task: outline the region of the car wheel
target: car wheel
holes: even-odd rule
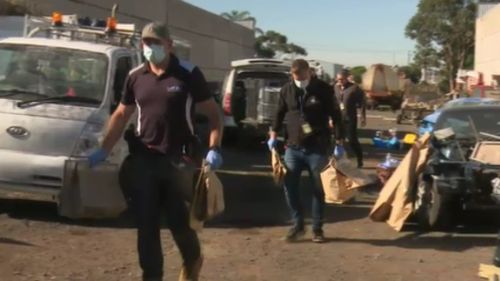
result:
[[[451,226],[452,220],[451,221],[452,207],[451,200],[446,195],[440,194],[434,181],[425,179],[421,176],[418,181],[417,192],[414,204],[416,218],[421,228],[428,229],[433,229],[437,227],[442,227],[446,228]]]

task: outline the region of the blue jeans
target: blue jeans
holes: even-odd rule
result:
[[[314,150],[297,147],[289,147],[285,153],[284,159],[287,170],[284,187],[287,201],[295,227],[304,228],[304,220],[303,209],[300,198],[300,192],[299,185],[302,172],[306,168],[310,176],[310,188],[312,188],[313,194],[312,208],[313,230],[320,231],[323,225],[324,207],[325,203],[324,198],[324,192],[322,186],[320,175],[321,172],[328,162],[328,158],[325,154]]]

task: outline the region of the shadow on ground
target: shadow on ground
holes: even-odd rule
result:
[[[344,243],[367,244],[379,247],[395,247],[407,249],[431,249],[439,251],[456,252],[462,252],[475,247],[490,247],[496,243],[496,237],[486,237],[480,234],[473,236],[455,236],[450,234],[446,234],[441,236],[422,236],[418,233],[412,233],[393,240],[375,239],[361,239],[339,238],[330,238],[326,241],[329,243]]]
[[[269,171],[270,157],[265,145],[257,141],[248,142],[249,146],[243,148],[239,145],[230,146],[224,149],[225,164],[224,170],[219,174],[225,189],[226,213],[206,224],[208,228],[221,228],[242,229],[277,226],[285,226],[290,223],[289,216],[282,188],[274,185],[270,176],[264,172]],[[333,238],[330,242],[363,243],[383,246],[392,245],[405,248],[435,248],[445,250],[461,251],[469,247],[494,244],[493,238],[484,238],[479,234],[492,234],[497,232],[497,226],[491,226],[493,221],[498,222],[497,217],[493,216],[488,219],[480,215],[484,220],[470,219],[473,223],[461,228],[453,230],[449,233],[458,233],[471,234],[466,237],[455,237],[451,234],[443,237],[428,237],[418,232],[418,228],[410,224],[404,228],[406,235],[395,240],[384,240]],[[14,219],[38,221],[90,227],[123,228],[133,228],[133,218],[128,212],[116,220],[71,220],[59,217],[57,213],[57,206],[54,204],[15,200],[0,200],[0,212]],[[326,223],[332,223],[363,219],[367,217],[378,191],[374,188],[364,189],[365,199],[341,206],[326,206]],[[388,151],[376,149],[369,145],[364,146],[366,158],[370,162],[367,171],[373,172],[374,163],[381,161]],[[311,199],[311,191],[303,184],[303,203],[307,218],[310,217]],[[375,130],[362,130],[361,135],[371,136]],[[0,243],[14,243],[17,241],[4,241],[0,239]],[[403,155],[405,151],[400,151],[397,155]],[[305,184],[309,178],[303,178]]]

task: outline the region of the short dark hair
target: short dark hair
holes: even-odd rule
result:
[[[310,68],[309,65],[309,64],[306,60],[302,59],[297,59],[292,62],[291,70],[293,74],[294,73],[306,71]]]
[[[346,78],[350,76],[351,74],[351,73],[349,69],[344,69],[338,74],[342,75],[342,77]]]

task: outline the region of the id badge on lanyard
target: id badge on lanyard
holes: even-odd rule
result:
[[[301,118],[302,122],[301,127],[302,131],[305,136],[310,135],[313,131],[311,125],[307,122],[305,118],[304,106],[305,102],[304,95],[299,96],[300,109],[301,113]]]
[[[345,89],[341,89],[340,102],[339,100],[340,106],[340,110],[342,111],[346,110],[345,109],[344,101]]]

